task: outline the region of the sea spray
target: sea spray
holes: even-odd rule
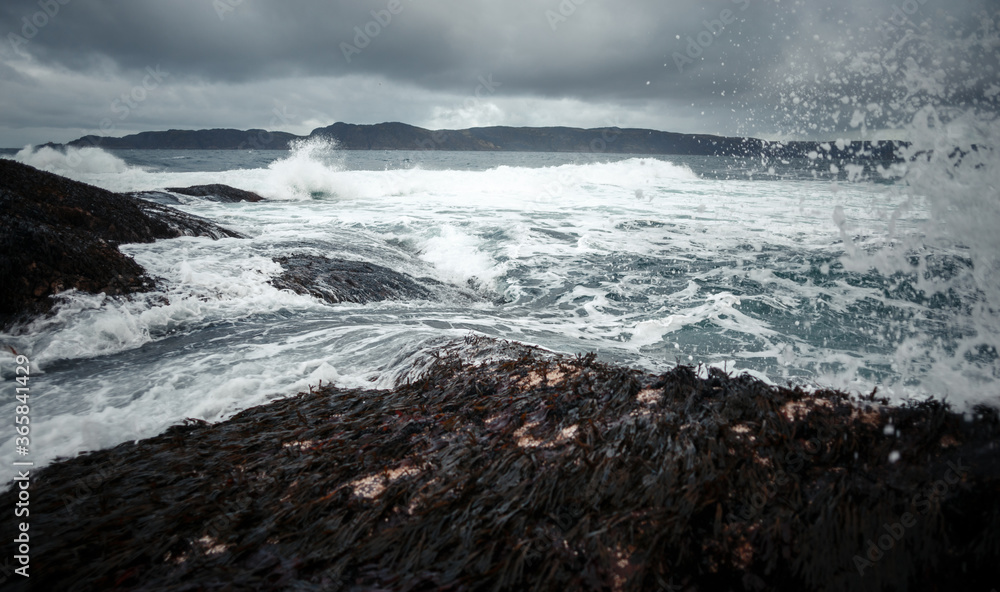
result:
[[[119,174],[124,173],[132,168],[123,160],[99,148],[91,147],[78,148],[70,146],[60,150],[47,146],[26,146],[15,155],[14,159],[30,166],[77,180],[86,181],[88,177],[100,174]]]
[[[261,194],[270,199],[293,200],[301,200],[314,198],[335,197],[345,194],[337,174],[343,167],[337,149],[336,141],[319,138],[293,141],[288,157],[274,161],[268,167],[268,173],[261,188]]]
[[[952,401],[998,403],[996,383],[1000,376],[1000,235],[995,231],[1000,224],[1000,128],[997,78],[1000,12],[993,9],[962,22],[928,7],[902,25],[863,30],[783,56],[782,79],[761,76],[758,84],[772,87],[761,92],[778,99],[783,109],[765,116],[778,123],[787,137],[842,134],[845,127],[865,139],[898,138],[897,160],[852,174],[846,183],[886,183],[887,191],[873,192],[865,211],[846,211],[844,199],[828,206],[830,224],[843,244],[839,265],[847,283],[879,287],[881,304],[873,314],[872,344],[893,349],[890,372],[882,376],[881,388],[900,397],[948,396]]]
[[[1000,278],[1000,182],[1000,121],[997,117],[996,57],[992,50],[1000,40],[996,27],[997,17],[983,16],[979,29],[951,39],[930,39],[911,34],[911,43],[897,59],[900,94],[911,118],[905,124],[911,144],[901,151],[906,161],[897,187],[900,208],[916,208],[926,213],[926,221],[912,232],[900,232],[890,224],[886,226],[884,247],[858,255],[848,264],[855,269],[868,264],[885,275],[902,274],[920,294],[924,308],[917,320],[926,327],[900,343],[895,360],[902,384],[919,383],[925,393],[998,403],[996,382],[1000,377]],[[965,88],[970,100],[955,101],[956,87]],[[941,63],[956,64],[958,68],[941,69]],[[964,67],[973,63],[981,64],[982,70]]]
[[[887,246],[869,253],[859,254],[849,262],[853,269],[868,265],[885,274],[901,274],[918,291],[926,307],[921,316],[929,328],[901,343],[895,359],[903,381],[920,382],[924,389],[982,400],[996,400],[996,381],[1000,376],[997,352],[1000,345],[1000,240],[996,230],[1000,224],[1000,155],[996,151],[1000,137],[1000,122],[994,117],[968,113],[942,117],[936,108],[926,107],[914,117],[914,143],[906,152],[910,161],[900,183],[901,205],[926,211],[927,220],[915,232],[901,233],[887,227]]]

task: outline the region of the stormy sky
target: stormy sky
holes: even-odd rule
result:
[[[4,0],[0,8],[0,147],[69,140],[88,133],[116,136],[147,130],[221,128],[263,128],[303,134],[338,121],[361,123],[399,121],[430,128],[459,128],[488,125],[605,127],[613,126],[776,138],[893,137],[916,102],[995,110],[1000,89],[1000,47],[996,44],[1000,7],[994,0],[349,0]]]

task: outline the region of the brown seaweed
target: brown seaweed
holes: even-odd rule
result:
[[[32,581],[38,589],[205,590],[253,589],[344,590],[936,590],[993,582],[1000,545],[998,415],[983,407],[963,416],[936,402],[889,407],[885,401],[852,399],[843,393],[772,387],[750,377],[679,367],[659,377],[600,362],[594,356],[560,357],[525,347],[469,337],[470,346],[507,354],[478,360],[446,348],[421,376],[391,391],[348,390],[325,386],[240,413],[219,425],[190,420],[159,436],[58,462],[40,471],[32,486]],[[856,560],[908,512],[916,521],[860,575]],[[2,504],[13,507],[12,492],[7,491]]]

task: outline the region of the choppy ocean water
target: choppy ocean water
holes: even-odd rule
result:
[[[161,291],[128,299],[70,293],[52,316],[0,337],[32,360],[32,440],[36,461],[150,436],[188,417],[219,421],[242,409],[330,382],[346,387],[389,388],[418,369],[422,353],[470,333],[510,339],[568,353],[597,352],[601,358],[659,372],[681,363],[717,366],[777,383],[881,393],[895,399],[945,397],[956,405],[999,401],[1000,267],[998,174],[993,151],[980,150],[957,164],[953,161],[838,167],[820,158],[789,161],[599,154],[402,152],[344,152],[314,141],[289,152],[167,151],[29,150],[3,155],[114,191],[131,192],[218,182],[261,193],[268,202],[231,204],[181,197],[180,209],[242,232],[249,240],[185,238],[121,247],[161,281]],[[273,258],[299,253],[366,261],[454,286],[427,300],[333,305],[272,287],[268,281],[282,270]],[[0,481],[10,479],[13,442],[4,442]],[[13,364],[4,364],[4,380],[11,380]],[[13,401],[0,406],[13,416]]]

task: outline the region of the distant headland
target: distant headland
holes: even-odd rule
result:
[[[558,152],[676,155],[803,157],[820,155],[839,160],[896,160],[904,143],[892,141],[838,141],[834,142],[806,141],[783,142],[699,134],[685,134],[646,129],[610,127],[587,129],[567,127],[516,127],[498,126],[451,130],[431,130],[397,122],[363,125],[339,123],[315,129],[307,137],[279,131],[222,129],[151,131],[116,138],[90,135],[62,144],[45,144],[53,148],[90,146],[112,149],[233,150],[288,150],[294,141],[312,138],[335,139],[339,148],[347,150],[416,150]]]

